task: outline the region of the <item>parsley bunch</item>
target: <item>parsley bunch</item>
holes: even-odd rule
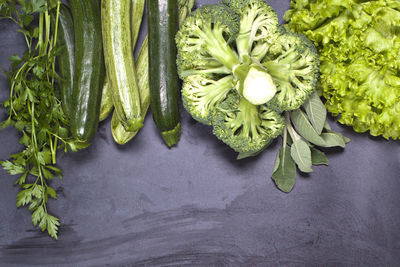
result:
[[[10,96],[3,104],[8,116],[6,120],[0,123],[1,128],[12,126],[21,132],[22,136],[18,142],[26,147],[22,152],[11,155],[9,160],[1,161],[0,165],[12,175],[19,175],[16,183],[21,189],[17,196],[17,207],[28,206],[32,213],[32,221],[35,226],[39,225],[42,231],[46,230],[50,236],[57,239],[58,229],[60,225],[59,219],[49,213],[47,207],[49,198],[57,199],[56,191],[49,184],[54,177],[62,178],[62,171],[56,167],[56,154],[58,150],[73,151],[83,148],[83,144],[76,141],[70,135],[68,118],[63,111],[61,103],[57,95],[57,75],[55,69],[55,62],[57,53],[61,48],[56,47],[58,18],[60,1],[50,0],[0,0],[0,19],[10,19],[18,25],[18,31],[24,35],[27,48],[21,59],[18,55],[11,56],[11,70],[5,74],[11,87]],[[50,10],[56,17],[56,24],[52,25],[50,21]]]

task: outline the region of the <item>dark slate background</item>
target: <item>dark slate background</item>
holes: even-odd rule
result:
[[[182,138],[178,146],[168,150],[158,135],[150,115],[146,119],[145,126],[132,142],[122,147],[114,144],[110,131],[110,120],[103,122],[90,148],[78,153],[59,154],[58,163],[65,173],[64,180],[53,182],[60,199],[49,203],[50,211],[61,218],[62,225],[57,243],[32,225],[29,211],[25,208],[16,209],[14,201],[19,188],[13,187],[15,179],[0,169],[0,266],[217,266],[400,266],[400,143],[355,133],[349,128],[341,126],[331,119],[334,129],[353,139],[345,150],[329,150],[329,166],[316,167],[311,175],[299,175],[293,193],[287,194],[278,191],[270,177],[279,143],[275,142],[271,148],[255,158],[236,162],[234,153],[211,135],[210,128],[194,121],[182,110]],[[8,57],[16,53],[20,54],[25,50],[23,38],[9,21],[0,21],[0,67],[9,69]],[[0,130],[0,159],[5,161],[11,153],[20,151],[17,132],[12,129]],[[269,0],[281,17],[289,5],[289,1]],[[7,98],[9,91],[4,75],[0,73],[0,102]],[[4,111],[0,109],[0,119],[4,119]],[[197,1],[202,4],[216,1]]]

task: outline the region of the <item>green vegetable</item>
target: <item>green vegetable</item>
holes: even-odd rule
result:
[[[131,23],[131,0],[111,1],[113,0],[102,0],[101,10],[102,12],[102,22],[103,40],[107,73],[111,83],[111,90],[115,111],[125,130],[134,132],[140,129],[143,125],[143,118],[141,114],[140,97],[135,70],[133,51]]]
[[[102,97],[101,101],[100,110],[99,121],[102,121],[106,119],[113,110],[114,105],[112,100],[111,85],[108,76],[106,75],[103,86],[102,93]]]
[[[99,118],[103,84],[105,74],[102,42],[100,8],[100,1],[96,0],[70,0],[69,2],[74,22],[75,32],[75,69],[73,89],[73,94],[71,114],[71,125],[73,134],[80,142],[89,142],[97,130]]]
[[[213,132],[216,137],[224,142],[237,152],[242,153],[257,153],[271,143],[272,139],[276,138],[282,132],[284,125],[284,120],[280,114],[264,105],[258,106],[250,104],[244,97],[240,97],[238,93],[231,91],[225,99],[221,102],[213,113],[212,122],[214,127]]]
[[[10,19],[18,25],[18,31],[24,34],[27,47],[22,59],[15,55],[10,58],[11,64],[11,70],[6,74],[11,87],[10,98],[3,103],[8,116],[7,120],[0,124],[2,128],[9,126],[15,127],[21,134],[19,142],[24,148],[21,152],[11,155],[9,160],[1,161],[0,164],[8,173],[19,177],[16,183],[21,189],[17,196],[17,206],[28,206],[32,214],[32,221],[35,226],[39,226],[42,231],[47,230],[48,234],[57,240],[59,220],[51,214],[47,207],[49,199],[57,199],[57,194],[54,188],[49,185],[54,177],[62,178],[62,172],[56,165],[57,150],[76,150],[85,147],[81,143],[74,141],[70,134],[68,119],[61,106],[60,101],[56,96],[57,85],[55,67],[58,27],[58,21],[60,13],[60,2],[43,1],[43,5],[38,6],[32,5],[31,1],[10,1],[0,3],[0,19]],[[50,13],[54,9],[51,14],[55,16],[54,23],[50,23]],[[38,27],[34,26],[38,21]]]
[[[399,53],[400,45],[400,2],[392,0],[362,1],[358,0],[346,0],[338,1],[322,0],[318,1],[304,0],[302,1],[292,1],[291,8],[285,15],[285,19],[289,21],[288,28],[304,34],[314,42],[321,56],[321,84],[328,111],[339,117],[339,122],[353,127],[356,132],[368,132],[375,136],[381,135],[385,138],[399,139],[400,135],[400,61]]]
[[[148,79],[148,40],[147,35],[141,47],[138,57],[136,61],[136,70],[138,79],[139,95],[140,93],[142,117],[145,117],[150,104],[150,95]],[[111,125],[112,134],[115,141],[119,144],[125,144],[133,138],[139,131],[131,132],[126,132],[115,114],[113,114]],[[180,24],[181,24],[193,7],[195,2],[194,0],[178,0],[179,16],[179,20]]]
[[[141,101],[141,111],[144,119],[150,104],[150,94],[148,80],[148,39],[146,38],[143,43],[136,61],[136,70],[138,81],[139,92]],[[121,145],[125,144],[131,140],[139,131],[127,132],[120,122],[115,112],[114,112],[112,117],[111,126],[112,134],[115,142]]]
[[[290,192],[293,188],[295,184],[296,170],[296,165],[301,172],[310,173],[313,165],[327,165],[328,161],[326,155],[316,147],[344,147],[350,140],[339,133],[332,131],[326,119],[327,112],[323,103],[315,91],[304,103],[301,108],[291,111],[286,111],[284,114],[286,122],[285,128],[282,137],[282,147],[278,152],[276,158],[275,166],[272,177],[278,188],[285,192]]]
[[[272,177],[278,188],[285,192],[291,191],[295,184],[296,168],[303,172],[311,172],[313,165],[327,164],[326,155],[316,147],[344,146],[349,140],[340,134],[333,132],[326,122],[326,109],[316,92],[319,70],[319,58],[315,46],[305,36],[285,30],[279,25],[277,16],[271,7],[262,0],[223,0],[222,4],[206,5],[193,12],[184,22],[176,37],[178,52],[177,64],[180,77],[183,81],[182,96],[184,106],[193,118],[202,123],[213,126],[214,135],[238,153],[238,159],[257,155],[281,134],[283,140],[281,148],[278,152]]]
[[[140,28],[142,21],[145,5],[145,0],[131,0],[132,9],[131,12],[131,31],[132,47],[132,51],[134,51],[140,30]]]
[[[182,92],[184,106],[194,119],[213,126],[213,133],[237,152],[250,155],[256,154],[270,144],[272,140],[282,133],[285,123],[281,113],[285,111],[298,109],[315,89],[318,76],[319,65],[318,56],[312,43],[302,36],[285,31],[278,25],[278,17],[272,8],[262,0],[224,0],[222,4],[206,5],[193,12],[186,20],[176,36],[178,51],[178,61],[179,75],[184,82]]]
[[[179,25],[181,25],[186,18],[191,12],[195,3],[195,0],[178,0],[178,4],[179,20]]]
[[[68,115],[70,114],[72,109],[73,87],[74,74],[75,62],[75,38],[73,18],[69,9],[66,5],[62,4],[61,3],[59,11],[59,20],[57,38],[57,44],[62,50],[57,56],[58,65],[60,80],[61,101],[63,106],[64,112]],[[56,16],[51,16],[53,25],[55,25]]]
[[[147,7],[149,48],[149,74],[149,83],[151,103],[151,109],[154,121],[160,132],[166,144],[170,147],[177,144],[179,140],[181,131],[180,126],[179,101],[179,82],[176,65],[176,48],[174,38],[178,28],[179,21],[178,4],[176,0],[148,0]]]
[[[284,145],[279,149],[275,162],[274,171],[272,175],[272,179],[274,180],[278,187],[280,189],[284,192],[290,192],[295,184],[296,170],[296,166],[294,161],[291,156],[290,147],[286,146],[287,134],[286,128],[283,133],[283,140]]]
[[[139,92],[140,102],[140,111],[143,119],[144,119],[149,105],[148,72],[148,66],[147,37],[140,49],[139,55],[135,65],[137,84]],[[145,4],[145,0],[132,0],[131,21],[131,31],[132,49],[132,53],[135,49],[137,40],[140,29]],[[125,144],[131,140],[138,133],[140,129],[133,131],[126,131],[118,116],[116,112],[114,112],[112,118],[111,125],[111,129],[113,137],[116,143],[121,145]]]
[[[145,2],[144,0],[136,1],[137,0],[132,0],[131,16],[132,44],[132,48],[133,52],[139,32],[144,8]],[[101,105],[100,112],[100,122],[106,119],[113,109],[114,105],[112,99],[112,94],[111,83],[107,75],[106,75],[103,88],[103,92]],[[116,123],[117,121],[120,125],[120,121],[115,119]]]

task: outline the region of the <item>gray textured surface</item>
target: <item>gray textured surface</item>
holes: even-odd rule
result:
[[[353,140],[344,151],[333,150],[327,155],[331,164],[327,167],[316,167],[311,175],[298,177],[293,193],[285,194],[277,190],[270,178],[278,143],[256,158],[240,161],[235,161],[235,154],[211,135],[210,127],[193,122],[183,110],[182,114],[183,134],[178,147],[169,150],[165,147],[157,133],[151,117],[147,117],[144,128],[133,141],[122,148],[113,143],[109,120],[101,124],[99,131],[89,149],[78,153],[61,154],[58,161],[65,174],[64,179],[53,184],[59,195],[59,200],[50,202],[50,210],[61,218],[62,225],[58,243],[32,226],[29,212],[26,208],[16,209],[15,199],[18,189],[12,185],[15,179],[0,169],[0,266],[48,265],[55,266],[173,266],[177,265],[202,266],[398,266],[400,262],[400,143],[353,133],[350,129],[332,122],[334,128]],[[11,23],[0,20],[0,67],[8,68],[7,58],[13,54],[24,52],[23,39],[15,32]],[[17,132],[11,129],[0,130],[0,159],[7,159],[8,155],[19,151]],[[0,74],[0,101],[4,101],[9,91],[4,75]],[[269,1],[281,16],[290,1]],[[0,119],[4,118],[3,110],[0,110]],[[211,3],[215,1],[199,1],[199,3]]]

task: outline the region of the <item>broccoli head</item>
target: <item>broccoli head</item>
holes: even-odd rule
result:
[[[215,136],[239,153],[255,153],[263,149],[275,138],[281,134],[285,125],[283,117],[273,110],[269,109],[266,105],[254,105],[248,102],[245,98],[241,97],[235,91],[231,91],[225,100],[214,110],[212,118],[213,132]]]
[[[270,47],[268,52],[262,60],[262,64],[267,70],[272,77],[277,87],[277,92],[274,98],[271,100],[270,105],[274,106],[282,111],[298,109],[315,89],[319,73],[319,59],[317,51],[311,41],[302,35],[284,31],[280,35]]]
[[[213,126],[213,134],[236,151],[246,155],[255,154],[264,148],[283,131],[285,122],[280,113],[298,108],[315,89],[319,67],[318,55],[312,43],[303,37],[286,31],[279,25],[277,15],[264,0],[222,0],[222,4],[205,5],[190,14],[183,23],[176,36],[178,55],[177,60],[179,76],[183,80],[182,93],[184,108],[199,122]]]
[[[211,124],[210,119],[210,114],[212,110],[214,110],[217,105],[226,98],[227,93],[232,90],[232,82],[233,76],[229,75],[217,80],[212,79],[204,75],[191,75],[185,79],[182,89],[182,94],[183,104],[185,108],[191,115],[196,120],[205,124]]]
[[[240,29],[236,41],[237,50],[240,57],[248,55],[259,59],[263,57],[267,51],[268,47],[277,36],[276,31],[278,30],[279,26],[278,16],[271,6],[267,4],[264,0],[223,0],[222,2],[231,8],[240,18]]]
[[[218,4],[214,5],[206,5],[192,12],[186,19],[182,25],[176,36],[177,47],[179,52],[177,57],[178,73],[182,79],[193,74],[229,74],[233,66],[239,63],[238,56],[230,46],[230,44],[237,36],[239,29],[239,17],[224,5]]]

